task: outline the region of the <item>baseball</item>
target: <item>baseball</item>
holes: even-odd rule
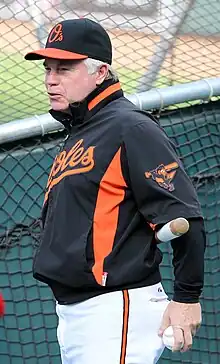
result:
[[[173,330],[172,326],[170,326],[166,328],[163,334],[162,338],[163,342],[166,347],[167,348],[171,351],[174,345],[174,339]]]

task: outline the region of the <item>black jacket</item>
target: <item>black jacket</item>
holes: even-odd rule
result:
[[[42,241],[34,260],[34,277],[50,286],[58,302],[62,304],[78,302],[99,294],[116,290],[151,285],[160,281],[159,265],[162,259],[162,255],[155,241],[153,228],[170,220],[180,216],[196,220],[190,226],[197,224],[196,235],[188,233],[187,243],[183,243],[182,252],[174,245],[175,287],[174,299],[184,302],[197,302],[203,283],[203,267],[204,239],[200,208],[195,191],[178,158],[173,145],[156,121],[148,114],[138,109],[124,97],[119,83],[107,81],[76,108],[72,106],[72,117],[62,113],[51,111],[52,115],[64,124],[70,133],[62,151],[56,157],[49,176],[42,215],[43,225]],[[199,256],[198,268],[194,278],[193,272],[189,282],[181,264],[186,265],[188,270],[189,254]],[[195,241],[192,246],[191,239]]]

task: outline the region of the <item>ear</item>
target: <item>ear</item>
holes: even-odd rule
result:
[[[102,66],[98,68],[96,75],[96,84],[97,86],[102,84],[106,77],[108,73],[108,66],[107,64],[103,64]]]

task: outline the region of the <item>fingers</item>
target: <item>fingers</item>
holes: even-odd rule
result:
[[[192,333],[190,329],[191,328],[185,328],[183,332],[184,338],[184,345],[182,349],[181,348],[181,352],[185,352],[191,349],[193,341],[192,334]]]
[[[197,329],[199,325],[197,326],[192,327],[194,328],[187,327],[183,328],[179,326],[173,326],[174,338],[174,346],[172,351],[174,352],[178,351],[185,352],[191,349],[192,347],[193,341],[193,337],[195,336]]]
[[[201,323],[198,324],[192,325],[191,326],[191,330],[192,338],[195,336],[201,325]]]
[[[174,341],[174,345],[172,349],[173,352],[180,351],[184,346],[184,331],[181,327],[177,326],[173,326]]]

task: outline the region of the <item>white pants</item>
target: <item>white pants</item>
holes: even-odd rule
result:
[[[57,333],[61,352],[62,364],[152,364],[156,363],[164,350],[164,346],[158,332],[163,314],[169,302],[161,284],[160,283],[155,285],[147,287],[104,294],[77,304],[65,305],[61,305],[57,304],[57,312],[59,320]]]

